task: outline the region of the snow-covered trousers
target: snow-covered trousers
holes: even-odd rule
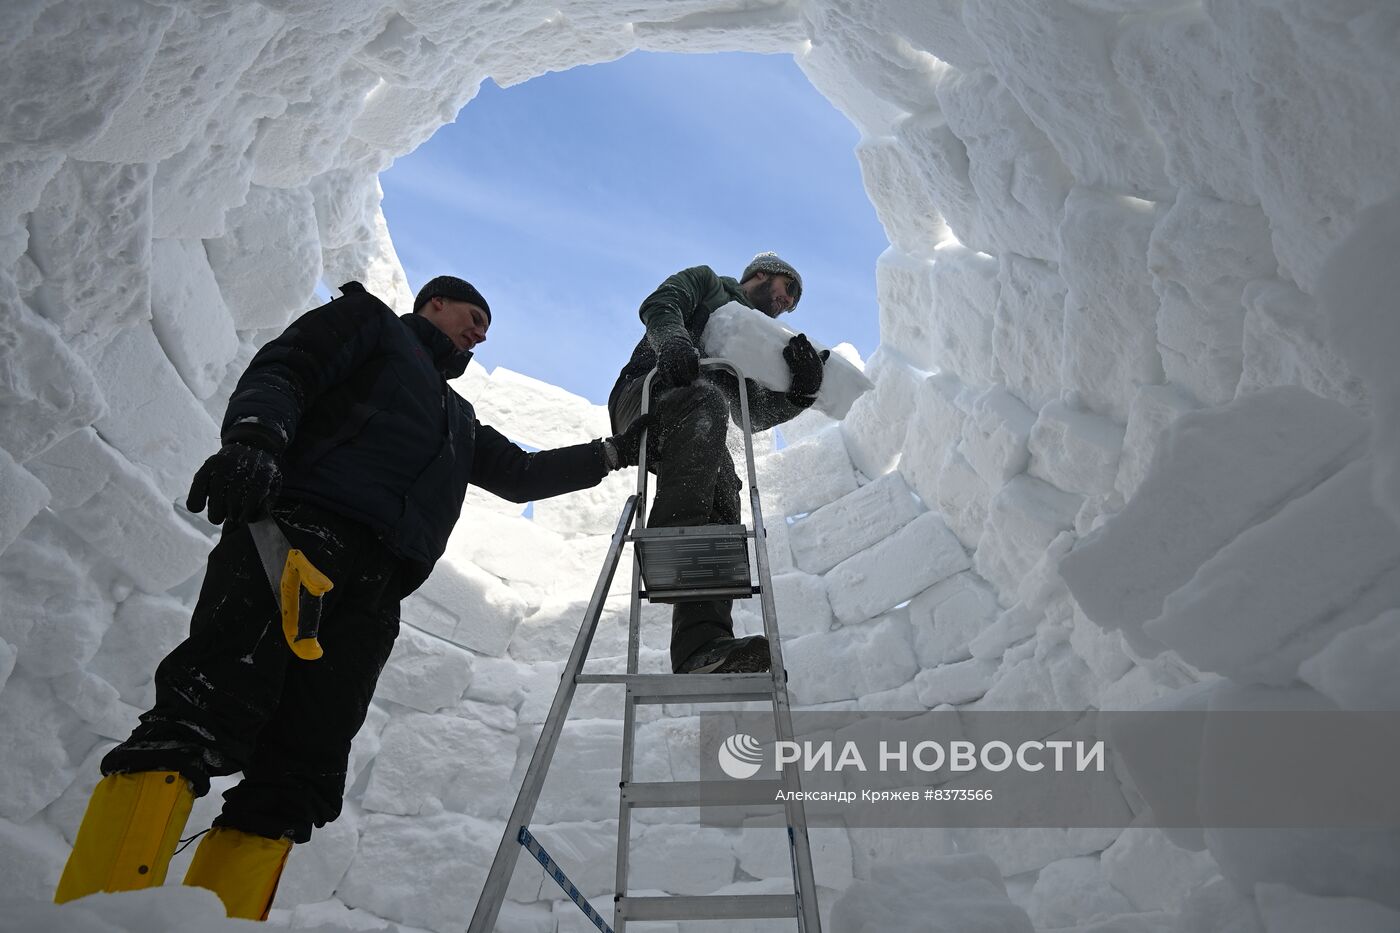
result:
[[[313,829],[334,820],[341,811],[351,741],[363,723],[380,673],[399,630],[399,563],[367,526],[314,506],[283,500],[272,511],[293,547],[301,549],[334,583],[324,600],[319,639],[325,654],[314,662],[297,658],[286,643],[268,579],[247,526],[228,526],[210,555],[205,579],[192,617],[190,635],[162,661],[155,672],[156,702],[129,738],[102,759],[102,774],[176,769],[193,783],[197,797],[209,792],[210,778],[243,771],[243,781],[227,791],[217,824],[268,837],[307,842]]]
[[[729,404],[722,390],[703,376],[690,386],[653,390],[649,408],[657,417],[657,443],[648,442],[649,470],[657,474],[655,497],[647,517],[647,527],[667,527],[709,524],[737,524],[741,522],[740,495],[741,484],[725,442],[730,416]],[[670,653],[674,670],[693,652],[716,637],[733,636],[732,599],[678,603],[673,608]],[[614,432],[622,432],[640,414],[642,379],[634,379],[611,398],[610,413]]]

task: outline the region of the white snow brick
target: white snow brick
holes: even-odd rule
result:
[[[1160,615],[1165,597],[1188,581],[1209,557],[1259,519],[1315,485],[1359,454],[1367,434],[1365,421],[1339,405],[1295,387],[1282,387],[1245,396],[1222,408],[1182,414],[1164,435],[1148,474],[1124,509],[1088,536],[1062,562],[1059,570],[1088,618],[1105,627],[1140,631],[1141,624]]]
[[[1053,862],[1041,869],[1029,898],[1028,912],[1038,928],[1064,927],[1131,912],[1131,903],[1110,885],[1101,868],[1099,857],[1081,856]]]
[[[784,878],[791,875],[791,849],[787,840],[786,823],[780,816],[745,819],[740,837],[735,847],[740,869],[752,877],[762,879]],[[810,830],[809,839],[815,876],[821,887],[843,890],[853,881],[853,855],[850,835],[845,829],[815,827]]]
[[[192,477],[206,459],[221,447],[218,426],[191,392],[166,355],[149,326],[135,326],[113,336],[100,351],[94,351],[93,372],[108,403],[108,410],[94,425],[104,439],[134,463],[146,468],[168,502],[183,501]]]
[[[969,654],[975,659],[994,660],[1002,658],[1007,649],[1031,637],[1044,618],[1043,614],[1021,603],[1017,603],[1009,609],[999,613],[991,624],[986,626],[971,639],[968,645]]]
[[[795,60],[813,86],[855,125],[863,135],[870,137],[888,135],[897,119],[907,111],[866,87],[853,73],[856,63],[850,60],[841,46],[828,42],[809,44],[805,50],[794,53]]]
[[[0,691],[2,691],[14,669],[19,649],[0,638]]]
[[[405,625],[401,630],[378,682],[376,697],[431,713],[454,705],[460,700],[472,678],[472,657],[467,651]]]
[[[813,436],[771,454],[757,458],[755,466],[766,519],[771,522],[783,517],[810,512],[854,490],[857,486],[854,469],[839,427],[833,426]]]
[[[1243,365],[1243,340],[1245,311],[1242,301],[1245,284],[1252,279],[1274,276],[1278,268],[1270,244],[1267,220],[1258,208],[1226,202],[1183,190],[1153,230],[1147,251],[1155,290],[1161,302],[1157,314],[1157,339],[1165,376],[1210,406],[1233,399]]]
[[[937,513],[926,512],[874,546],[838,564],[827,576],[828,596],[838,621],[849,624],[873,617],[910,598],[948,576],[969,568],[970,562],[961,544]]]
[[[942,66],[934,57],[911,46],[892,31],[894,25],[874,9],[863,7],[823,6],[804,13],[811,37],[819,44],[833,44],[840,50],[853,79],[883,99],[896,105],[906,112],[920,112],[933,102],[933,87],[941,74]]]
[[[1081,657],[1096,676],[1108,683],[1118,681],[1132,668],[1133,662],[1124,651],[1121,634],[1116,631],[1107,631],[1090,621],[1076,603],[1073,609],[1070,643],[1076,654]]]
[[[35,209],[44,190],[65,161],[62,155],[52,155],[34,158],[19,158],[12,149],[9,154],[0,159],[0,268],[11,269],[25,254],[29,245],[28,214]],[[8,303],[15,300],[7,294],[3,299]]]
[[[1162,382],[1162,363],[1157,348],[1156,320],[1159,302],[1148,267],[1148,244],[1157,219],[1156,204],[1079,186],[1070,192],[1061,229],[1061,272],[1069,286],[1065,301],[1063,354],[1060,374],[1065,387],[1080,391],[1086,406],[1124,423],[1128,405],[1138,386]]]
[[[616,860],[617,825],[614,819],[605,821],[559,823],[531,828],[531,832],[540,840],[542,846],[553,856],[558,864],[565,866],[571,881],[587,896],[591,897],[613,891]],[[566,897],[551,878],[539,872],[543,897],[559,899]],[[584,919],[572,901],[562,901],[566,906]]]
[[[782,355],[784,349],[797,332],[785,324],[737,301],[732,301],[711,312],[702,339],[706,355],[727,359],[741,370],[747,378],[774,390],[786,392],[791,384],[791,372]],[[859,363],[846,358],[836,347],[824,363],[822,386],[812,407],[834,419],[844,418],[858,398],[873,388],[873,383],[865,376]],[[813,340],[813,346],[819,351],[827,348]]]
[[[1233,81],[1230,62],[1237,48],[1223,37],[1202,9],[1191,7],[1140,18],[1126,18],[1111,55],[1115,73],[1133,94],[1148,124],[1154,128],[1165,151],[1165,174],[1178,188],[1208,191],[1222,199],[1243,204],[1257,203],[1249,145],[1233,106]]]
[[[1384,609],[1400,604],[1400,530],[1376,507],[1370,491],[1370,461],[1362,460],[1348,466],[1229,543],[1197,570],[1190,583],[1165,598],[1161,616],[1145,624],[1145,634],[1172,648],[1197,668],[1223,673],[1239,683],[1288,684],[1296,679],[1299,664],[1344,630],[1369,622]],[[1266,589],[1258,586],[1261,579],[1272,581]]]
[[[719,827],[676,825],[646,827],[633,844],[629,886],[645,890],[658,890],[676,894],[695,895],[708,894],[733,881],[737,862],[734,838]]]
[[[790,526],[781,515],[767,515],[768,506],[763,503],[764,515],[764,529],[770,573],[775,576],[796,570],[791,551],[790,538]],[[767,496],[766,491],[761,494]],[[630,575],[628,585],[630,588]]]
[[[1195,402],[1171,386],[1144,386],[1136,393],[1130,406],[1114,488],[1124,501],[1135,495],[1145,476],[1166,428],[1181,415],[1197,407]]]
[[[41,481],[14,460],[6,449],[0,446],[0,486],[7,491],[0,503],[0,553],[4,552],[19,536],[34,518],[49,505],[51,497],[49,491]]]
[[[83,669],[98,651],[105,630],[111,622],[112,607],[91,576],[91,571],[72,550],[77,543],[48,517],[39,520],[0,557],[0,577],[5,595],[5,611],[0,614],[0,636],[18,651],[16,667],[35,676],[47,678]]]
[[[912,681],[895,688],[865,695],[856,699],[856,709],[863,711],[904,711],[920,708],[916,683]]]
[[[544,602],[538,610],[526,617],[516,629],[509,649],[511,657],[519,661],[531,662],[544,660],[563,661],[568,658],[587,612],[589,600],[554,597]],[[630,600],[615,598],[605,602],[589,652],[591,657],[615,657],[626,653]]]
[[[1059,153],[998,76],[988,69],[981,69],[948,76],[939,83],[938,97],[949,127],[965,144],[969,160],[969,179],[980,200],[981,223],[995,254],[1013,253],[1051,262],[1059,260],[1058,228],[1065,200],[1074,180]]]
[[[1361,414],[1369,413],[1369,397],[1364,385],[1333,346],[1315,302],[1290,284],[1275,280],[1259,280],[1248,284],[1242,293],[1245,306],[1243,345],[1244,362],[1239,385],[1239,393],[1276,385],[1299,385],[1319,395],[1341,402]]]
[[[1259,911],[1267,933],[1306,933],[1321,929],[1345,930],[1349,933],[1384,933],[1400,928],[1400,911],[1372,901],[1357,897],[1325,897],[1296,890],[1284,884],[1260,883],[1254,888]]]
[[[891,246],[879,256],[876,266],[877,295],[879,306],[879,333],[882,344],[890,345],[914,365],[926,370],[934,370],[939,365],[931,331],[934,317],[933,262],[908,256]]]
[[[0,277],[0,305],[6,309],[0,316],[0,414],[0,445],[20,464],[43,452],[72,431],[90,424],[105,412],[105,400],[87,364],[69,347],[56,327],[22,302],[9,278]],[[5,539],[0,534],[0,551]]]
[[[144,591],[161,593],[199,573],[211,548],[211,541],[175,513],[166,494],[154,486],[150,478],[88,428],[75,433],[29,463],[31,468],[55,496],[52,507],[56,517],[90,547],[104,555]],[[208,451],[217,449],[217,441]]]
[[[985,694],[999,665],[997,661],[974,658],[968,660],[945,664],[936,668],[923,670],[915,678],[919,701],[927,707],[932,708],[944,703],[956,705],[976,700]]]
[[[433,929],[462,929],[479,896],[500,837],[499,824],[456,813],[446,812],[424,817],[405,817],[371,813],[362,821],[359,848],[336,893],[345,904],[408,925]]]
[[[152,244],[152,326],[161,346],[193,394],[200,399],[208,398],[218,389],[239,350],[239,339],[208,262],[202,240],[155,240]]]
[[[476,409],[479,420],[494,427],[515,441],[540,450],[581,443],[612,434],[606,407],[591,404],[587,399],[545,382],[498,366],[492,370],[490,379],[482,390],[467,397]]]
[[[826,591],[826,583],[822,577],[800,572],[790,572],[772,576],[774,599],[779,629],[784,638],[795,638],[807,634],[828,632],[835,620]]]
[[[937,505],[949,527],[967,548],[976,548],[982,536],[992,491],[957,449],[952,447],[946,454],[937,479]]]
[[[1093,13],[1069,4],[1044,5],[1030,0],[1006,2],[971,0],[964,3],[964,23],[986,50],[993,68],[1039,128],[1050,138],[1078,182],[1148,196],[1166,188],[1162,148],[1128,91],[1118,81],[1106,51],[1112,47],[1120,16]]]
[[[822,574],[858,552],[872,546],[897,531],[924,511],[899,473],[891,472],[820,508],[790,526],[790,544],[796,566],[807,573]]]
[[[986,484],[995,490],[1026,468],[1029,462],[1028,442],[1037,416],[1012,394],[1000,386],[993,386],[973,401],[969,417],[964,421],[959,451]]]
[[[898,858],[873,863],[869,880],[855,881],[832,906],[830,925],[835,930],[866,932],[907,928],[912,918],[916,918],[921,933],[1033,933],[1034,927],[1026,913],[1009,899],[999,866],[985,854],[954,854],[923,860],[910,861]]]
[[[937,369],[957,375],[971,385],[988,385],[1001,380],[993,353],[993,328],[999,290],[999,263],[993,256],[971,250],[957,243],[945,243],[937,252],[932,270],[933,301],[931,319],[931,337]]]
[[[162,36],[159,47],[135,90],[113,107],[105,131],[75,149],[74,155],[81,159],[114,163],[159,161],[183,149],[206,123],[216,107],[281,24],[280,18],[265,8],[235,6],[224,10],[180,10]]]
[[[860,165],[863,183],[889,242],[906,254],[918,258],[932,258],[939,244],[950,238],[951,232],[929,190],[920,177],[920,169],[911,153],[893,136],[863,140],[854,150]]]
[[[896,613],[867,625],[843,628],[828,634],[809,635],[786,642],[783,647],[784,661],[791,672],[791,688],[795,702],[806,705],[852,699],[903,685],[916,675],[918,668],[913,655],[910,626],[904,615]]]
[[[88,357],[99,351],[112,335],[150,317],[151,164],[118,165],[81,162],[69,159],[47,185],[29,221],[30,241],[28,254],[44,277],[31,300],[35,309],[54,323],[73,349]]]
[[[785,445],[790,446],[808,438],[836,424],[835,420],[819,411],[809,408],[794,418],[781,424],[774,429],[781,434]],[[858,368],[864,368],[857,358]]]
[[[536,820],[545,823],[585,820],[605,820],[616,816],[618,795],[617,779],[621,748],[621,720],[585,719],[566,722],[553,760],[568,766],[551,769],[543,787],[536,813]],[[537,734],[533,732],[522,738],[522,744],[533,749]],[[557,668],[548,692],[551,698],[558,685]]]
[[[1320,652],[1304,661],[1299,670],[1300,678],[1344,709],[1400,709],[1400,682],[1393,675],[1400,658],[1400,609],[1381,614],[1369,623],[1343,632],[1325,646]]]
[[[436,715],[413,713],[391,719],[380,734],[380,747],[361,803],[369,810],[407,816],[428,814],[445,809],[490,818],[505,810],[513,794],[510,778],[521,739],[477,721],[448,714]]]
[[[75,776],[62,740],[71,714],[61,706],[48,683],[17,671],[8,680],[0,697],[0,735],[6,736],[7,752],[0,761],[0,817],[23,824],[59,797]]]
[[[447,640],[493,658],[504,654],[516,628],[526,615],[527,605],[524,599],[498,579],[462,557],[453,555],[449,548],[420,589],[402,604],[405,621]]]
[[[944,114],[937,106],[904,118],[895,125],[895,134],[912,170],[911,182],[919,187],[917,195],[906,194],[906,200],[922,202],[925,198],[942,216],[956,241],[984,251],[992,248],[981,223],[979,198],[969,176],[969,161],[966,145],[949,127]]]
[[[85,728],[97,735],[112,740],[126,740],[138,725],[142,710],[121,701],[117,690],[100,677],[87,671],[72,671],[56,677],[51,681],[55,695],[63,706],[69,710]]]
[[[313,305],[314,288],[322,273],[322,259],[313,197],[306,188],[281,190],[253,185],[249,190],[246,202],[226,214],[227,230],[223,237],[205,241],[206,252],[215,277],[238,330],[284,327],[295,317]]]
[[[1012,254],[1003,254],[1000,259],[998,295],[992,339],[994,362],[1005,386],[1034,410],[1059,397],[1062,385],[1061,359],[1064,354],[1064,318],[1067,284],[1055,268],[1046,263]]]
[[[1203,885],[1218,871],[1209,853],[1191,851],[1175,846],[1162,830],[1150,827],[1128,827],[1102,855],[1101,869],[1111,885],[1129,899],[1135,909],[1140,911],[1177,910],[1193,890]]]
[[[276,891],[273,908],[293,908],[301,904],[314,904],[330,900],[353,859],[358,848],[359,836],[359,818],[353,811],[344,812],[333,822],[317,828],[308,843],[299,846],[296,859],[289,859]]]
[[[6,898],[10,905],[6,912],[6,922],[21,928],[35,929],[53,928],[39,920],[29,925],[17,915],[24,909],[19,905],[23,901],[48,905],[71,852],[71,846],[52,828],[40,821],[25,825],[18,825],[7,820],[0,820],[0,870],[5,878]],[[57,923],[72,922],[67,916],[59,921],[55,916]],[[102,930],[95,924],[87,928],[96,931]],[[79,929],[75,923],[70,929]]]
[[[1107,493],[1113,489],[1124,441],[1125,426],[1101,417],[1074,409],[1060,402],[1052,402],[1041,410],[1031,431],[1028,445],[1031,457],[1028,472],[1061,489],[1087,496]]]
[[[1006,877],[1037,870],[1056,860],[1099,852],[1110,844],[1121,831],[1117,828],[1027,828],[1011,833],[995,828],[957,830],[952,833],[954,843],[959,850],[978,852],[991,858]]]
[[[352,739],[347,769],[346,787],[351,788],[355,786],[364,769],[377,756],[381,746],[380,736],[384,727],[390,719],[390,715],[383,706],[372,702],[369,707],[365,721]]]
[[[965,397],[966,387],[953,375],[939,372],[924,379],[915,391],[914,410],[910,417],[897,470],[927,505],[937,501],[937,480],[947,451],[958,443],[967,414]]]
[[[876,388],[858,399],[840,425],[841,431],[854,466],[866,476],[873,479],[893,469],[898,460],[914,405],[915,394],[926,373],[911,366],[889,350],[881,348],[872,358],[866,372],[875,380]]]
[[[616,528],[626,498],[636,491],[637,478],[635,469],[625,469],[608,475],[596,486],[566,494],[536,501],[533,506],[533,520],[536,525],[566,537],[593,535],[611,535]],[[743,464],[736,461],[736,467],[742,474]]]
[[[337,157],[356,123],[353,116],[367,104],[367,95],[375,89],[379,77],[352,61],[318,75],[310,92],[310,101],[293,103],[280,113],[259,123],[252,180],[256,185],[271,188],[299,190],[312,178],[335,166]],[[417,142],[405,141],[404,153],[416,147]],[[325,114],[335,114],[339,119],[327,119]]]
[[[583,570],[558,534],[523,517],[510,517],[491,510],[464,506],[447,546],[447,552],[457,559],[469,561],[496,576],[517,584],[525,584],[521,593],[533,602],[532,595],[548,592],[560,581]]]
[[[977,572],[1004,593],[1014,591],[1057,535],[1073,528],[1075,515],[1083,500],[1032,477],[1021,475],[1013,478],[994,495],[989,505],[983,533],[977,547],[975,564]]]
[[[999,612],[995,593],[973,573],[961,573],[940,582],[912,599],[908,609],[913,631],[915,652],[921,667],[925,669],[970,658],[969,642],[996,619]]]

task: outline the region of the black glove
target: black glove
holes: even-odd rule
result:
[[[830,350],[816,351],[804,334],[798,334],[790,339],[783,351],[784,358],[793,376],[787,396],[789,401],[801,407],[809,406],[820,389],[823,378],[823,365],[830,354]]]
[[[691,385],[699,377],[699,352],[686,334],[666,338],[657,352],[657,362],[658,376],[666,385],[674,387]]]
[[[606,443],[611,444],[617,454],[618,462],[614,469],[639,465],[641,436],[644,429],[654,428],[655,414],[650,412],[635,419],[625,431],[606,439]],[[655,429],[649,433],[649,452],[655,448]]]
[[[280,490],[281,472],[277,458],[266,450],[242,442],[232,442],[225,445],[205,462],[195,475],[187,499],[187,508],[194,513],[204,511],[207,502],[209,521],[220,525],[227,519],[242,523],[250,522],[260,514],[266,502]]]

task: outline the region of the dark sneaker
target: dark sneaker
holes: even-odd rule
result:
[[[715,639],[698,649],[682,663],[676,673],[762,673],[770,670],[769,644],[765,636],[754,635],[741,638],[723,637]]]

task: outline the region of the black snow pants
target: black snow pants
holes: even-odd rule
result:
[[[658,421],[652,431],[659,443],[648,442],[649,470],[657,474],[656,492],[646,523],[648,527],[665,527],[741,523],[740,481],[725,442],[730,416],[729,404],[722,390],[703,376],[690,386],[653,390],[649,406]],[[723,599],[674,604],[670,652],[673,671],[694,651],[715,638],[733,635],[732,600]],[[625,430],[640,413],[643,378],[634,379],[615,389],[608,403],[614,432]]]
[[[192,782],[197,796],[208,793],[211,777],[243,772],[243,780],[225,793],[223,811],[214,823],[262,836],[307,842],[313,829],[334,820],[341,811],[351,741],[365,719],[374,688],[399,630],[399,562],[367,526],[311,505],[281,499],[271,510],[293,547],[301,549],[334,583],[325,596],[319,638],[325,654],[312,662],[295,657],[285,640],[271,587],[247,526],[227,526],[211,554],[188,637],[161,662],[155,674],[156,702],[127,741],[113,749],[102,761],[102,774],[156,770],[176,770]]]

